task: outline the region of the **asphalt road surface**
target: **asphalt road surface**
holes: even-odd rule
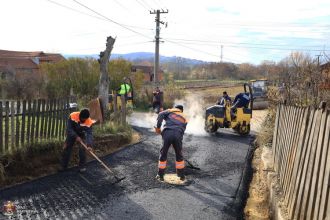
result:
[[[242,210],[244,190],[245,169],[250,148],[251,136],[241,137],[229,130],[212,135],[201,136],[188,134],[184,138],[184,154],[187,159],[196,166],[201,167],[200,171],[187,168],[187,177],[192,183],[188,186],[174,186],[156,181],[158,154],[161,144],[161,137],[143,128],[137,128],[144,135],[141,142],[123,149],[102,159],[108,164],[121,176],[126,176],[125,180],[117,184],[112,184],[115,180],[95,161],[88,163],[86,174],[78,174],[76,167],[70,170],[6,189],[0,190],[0,204],[8,200],[14,201],[17,210],[16,214],[8,219],[240,219],[242,215]],[[167,173],[175,173],[174,164],[175,160],[173,148],[169,153]],[[9,218],[0,214],[0,220]]]

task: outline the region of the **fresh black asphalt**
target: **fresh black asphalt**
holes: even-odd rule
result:
[[[242,190],[244,186],[244,175],[250,148],[251,136],[242,137],[229,130],[206,136],[184,135],[184,156],[194,165],[200,167],[201,171],[187,168],[187,177],[192,183],[188,186],[174,186],[159,182],[155,180],[157,169],[158,153],[161,146],[161,137],[143,128],[137,128],[143,135],[142,140],[139,144],[132,145],[102,159],[116,171],[119,177],[126,176],[124,180],[117,184],[112,184],[115,180],[95,161],[88,164],[86,173],[80,175],[75,167],[70,170],[6,189],[0,190],[0,204],[8,200],[14,201],[17,211],[15,215],[10,217],[0,215],[0,219],[240,219],[242,215],[241,210],[243,204]],[[175,172],[174,165],[175,158],[173,148],[169,153],[167,172]]]

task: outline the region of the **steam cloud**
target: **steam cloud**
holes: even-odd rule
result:
[[[207,135],[204,129],[204,112],[203,100],[199,97],[197,97],[192,94],[187,96],[182,100],[175,100],[174,104],[182,104],[184,107],[184,113],[188,120],[188,123],[186,131],[187,134],[191,134],[201,136]],[[134,112],[128,119],[128,121],[131,125],[146,128],[150,128],[150,130],[153,130],[157,120],[157,114],[151,112],[147,113],[142,113]]]

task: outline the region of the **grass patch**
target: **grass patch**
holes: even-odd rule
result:
[[[125,132],[132,133],[132,129],[130,125],[126,124],[127,125],[122,125],[112,122],[108,122],[101,125],[102,124],[100,124],[93,126],[93,131],[94,137],[101,137],[105,135],[111,134],[115,134]]]

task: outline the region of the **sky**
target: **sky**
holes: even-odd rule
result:
[[[149,13],[158,9],[165,12],[160,15],[163,22],[160,31],[161,42],[160,47],[160,54],[166,56],[177,56],[207,61],[218,62],[250,63],[259,64],[267,59],[277,62],[286,57],[293,51],[301,51],[312,56],[330,54],[330,0],[324,0],[233,0],[99,0],[0,0],[0,22],[1,26],[0,43],[0,49],[6,50],[54,52],[64,54],[97,54],[104,49],[107,36],[117,37],[112,53],[122,54],[136,52],[155,52],[155,14]]]

